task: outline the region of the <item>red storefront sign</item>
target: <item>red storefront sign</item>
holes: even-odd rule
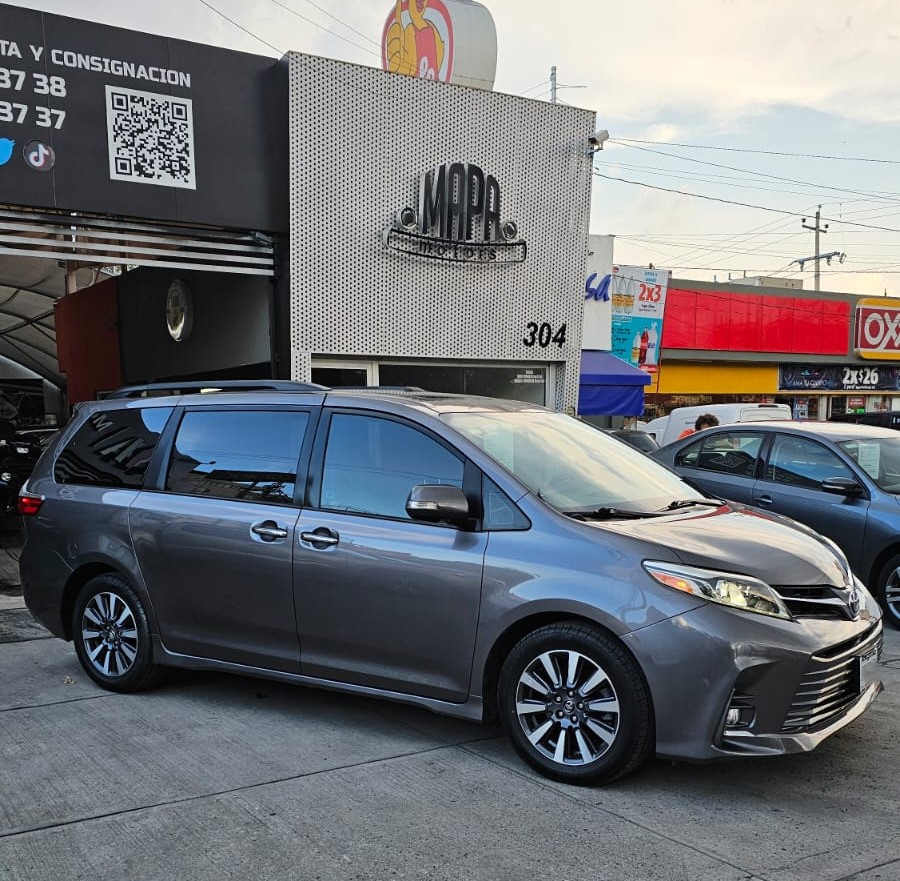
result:
[[[855,352],[861,359],[900,360],[900,300],[887,300],[883,298],[865,298],[857,301],[856,310]]]

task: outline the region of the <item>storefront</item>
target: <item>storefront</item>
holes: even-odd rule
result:
[[[563,409],[577,406],[591,179],[590,137],[595,130],[592,112],[292,53],[289,57],[291,189],[290,248],[290,341],[292,378],[334,385],[397,385],[516,398]]]
[[[851,295],[672,280],[669,290],[659,370],[648,392],[645,419],[665,414],[675,407],[735,401],[787,403],[797,419],[824,420],[851,410],[900,410],[900,367],[896,328],[900,328],[900,301]]]

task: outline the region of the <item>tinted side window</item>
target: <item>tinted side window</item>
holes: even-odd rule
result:
[[[464,466],[462,460],[432,438],[414,427],[386,419],[354,414],[336,414],[331,418],[322,479],[321,508],[370,514],[386,517],[408,519],[405,504],[413,486],[443,484],[462,487]]]
[[[292,504],[300,452],[309,417],[306,411],[254,411],[192,411],[185,414],[177,433],[166,482],[166,490],[182,494],[278,504]]]
[[[854,478],[852,472],[834,453],[816,441],[785,435],[777,435],[772,447],[766,472],[766,479],[776,483],[815,489],[821,489],[821,482],[827,478],[838,477]]]
[[[58,483],[137,488],[142,486],[145,473],[159,437],[173,409],[166,407],[140,408],[133,407],[114,410],[104,410],[92,414],[76,432],[57,459],[53,475]]]
[[[735,476],[750,477],[754,476],[756,459],[763,440],[763,434],[754,432],[718,432],[689,445],[676,456],[675,465],[693,467],[708,471],[730,474]]]

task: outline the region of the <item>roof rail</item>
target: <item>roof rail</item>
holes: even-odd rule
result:
[[[210,380],[199,381],[149,383],[124,387],[108,392],[98,394],[98,399],[118,399],[139,398],[202,393],[252,391],[276,391],[297,392],[326,391],[328,387],[313,383],[305,383],[286,380]]]

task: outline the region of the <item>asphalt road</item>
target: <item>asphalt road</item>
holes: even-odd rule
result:
[[[637,773],[604,790],[549,783],[523,766],[495,730],[388,703],[224,675],[180,673],[155,691],[129,697],[103,692],[82,673],[70,644],[50,638],[28,618],[13,587],[0,592],[0,879],[71,879],[147,881],[294,879],[449,879],[464,881],[519,879],[673,881],[828,881],[900,879],[900,778],[891,770],[900,751],[900,631],[887,632],[882,672],[886,688],[869,713],[809,755],[699,766],[652,760]]]

